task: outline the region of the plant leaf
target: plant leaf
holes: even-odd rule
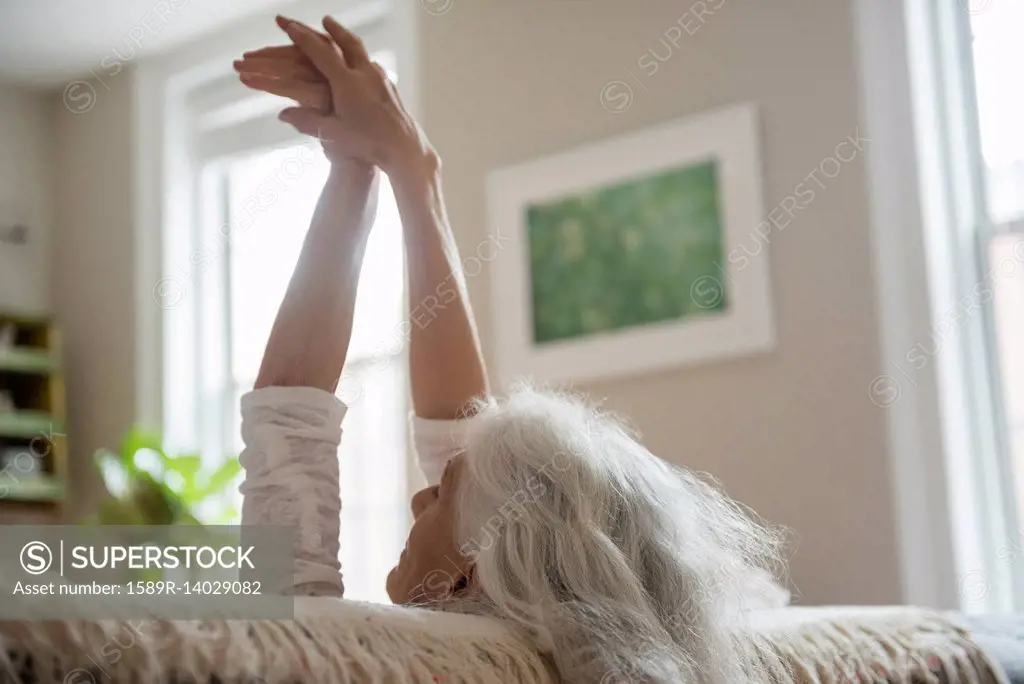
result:
[[[211,474],[204,487],[198,492],[200,500],[221,492],[226,487],[231,484],[241,471],[241,466],[239,462],[236,458],[232,457],[227,460],[215,471]]]
[[[185,454],[167,458],[165,462],[170,469],[181,474],[184,479],[188,481],[194,478],[200,470],[202,466],[202,458],[197,454]]]
[[[134,463],[135,454],[139,451],[145,449],[152,450],[162,456],[162,460],[166,460],[166,455],[163,450],[162,440],[158,432],[138,427],[134,427],[127,431],[122,441],[121,450],[122,458],[127,462]]]
[[[238,519],[240,515],[240,513],[237,508],[233,506],[228,506],[221,514],[217,520],[222,524],[228,524]]]
[[[120,456],[109,451],[100,449],[94,455],[94,461],[106,488],[110,495],[117,498],[122,498],[127,495],[130,481],[135,475],[134,466],[129,467]]]

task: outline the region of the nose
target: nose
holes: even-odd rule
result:
[[[419,516],[435,498],[436,486],[431,486],[420,490],[414,494],[411,500],[411,508],[414,518],[418,518]]]

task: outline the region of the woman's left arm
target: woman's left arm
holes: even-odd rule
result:
[[[358,162],[335,162],[321,194],[296,267],[274,323],[253,392],[242,397],[244,451],[240,457],[245,473],[242,525],[290,527],[299,535],[294,547],[295,574],[289,586],[278,588],[288,593],[341,596],[343,589],[338,558],[340,503],[337,453],[345,408],[334,395],[343,368],[350,338],[359,272],[376,209],[377,171],[371,166]]]

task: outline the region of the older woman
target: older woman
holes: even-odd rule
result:
[[[653,456],[613,419],[572,398],[522,389],[501,400],[491,398],[456,246],[444,211],[439,158],[402,104],[397,91],[357,37],[331,19],[323,20],[327,36],[292,20],[277,19],[293,44],[249,52],[235,65],[244,84],[297,101],[279,117],[302,133],[319,137],[332,166],[294,273],[272,331],[254,390],[243,398],[244,523],[295,525],[301,532],[297,546],[296,593],[340,596],[343,590],[338,559],[339,498],[337,452],[345,408],[334,395],[346,357],[359,269],[375,211],[373,200],[379,170],[389,174],[403,223],[411,303],[429,308],[434,317],[411,326],[410,353],[415,443],[429,486],[412,496],[414,522],[404,551],[386,581],[394,603],[495,615],[523,631],[569,683],[607,681],[610,672],[641,682],[737,682],[754,680],[765,653],[737,636],[747,608],[777,600],[781,591],[765,571],[777,558],[778,538],[710,484]]]

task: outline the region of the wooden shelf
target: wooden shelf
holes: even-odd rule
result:
[[[26,438],[30,439],[39,436],[47,436],[55,432],[62,432],[62,426],[60,421],[56,420],[48,413],[37,411],[25,411],[21,410],[10,412],[0,411],[0,437],[17,438]]]
[[[25,443],[39,455],[38,472],[31,473],[7,472],[0,480],[0,524],[14,523],[19,520],[58,523],[65,520],[66,493],[70,487],[68,460],[68,444],[64,434],[65,415],[65,395],[59,331],[50,316],[42,313],[0,311],[0,327],[4,332],[5,345],[0,348],[0,389],[14,406],[13,410],[0,410],[0,446],[7,453],[24,449]]]
[[[59,370],[59,364],[57,360],[48,350],[30,347],[11,347],[9,348],[0,348],[0,371],[47,374]]]
[[[63,483],[51,477],[45,476],[25,477],[17,481],[11,481],[0,484],[0,500],[6,500],[26,502],[61,502],[64,498],[66,489]]]
[[[0,311],[0,322],[11,322],[21,326],[47,327],[51,325],[51,319],[49,315],[40,312],[24,311]]]

